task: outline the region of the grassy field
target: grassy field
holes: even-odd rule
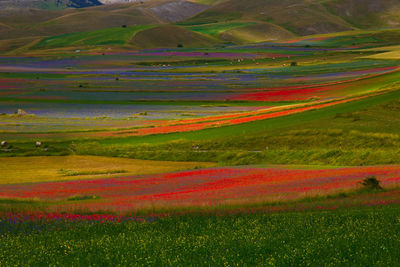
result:
[[[0,165],[1,175],[0,184],[23,183],[32,183],[48,181],[59,181],[83,179],[103,178],[107,178],[119,175],[127,176],[132,175],[152,174],[199,168],[210,167],[214,165],[210,163],[194,162],[183,162],[151,161],[117,158],[111,158],[95,156],[61,156],[59,157],[18,157],[2,158]]]
[[[214,36],[218,36],[222,32],[242,27],[244,27],[256,24],[255,22],[228,22],[230,23],[225,23],[205,24],[192,26],[188,26],[186,27],[192,31],[197,32],[208,35]]]
[[[375,52],[374,55],[367,56],[366,58],[380,59],[391,60],[395,60],[399,58],[400,58],[400,47],[398,46],[387,46],[385,47],[373,48],[366,50],[369,51],[373,51]]]
[[[189,1],[153,0],[80,9],[53,10],[0,11],[0,266],[328,266],[400,266],[399,246],[400,236],[400,71],[399,4],[392,1],[357,0],[293,1],[193,0]]]
[[[313,266],[330,265],[334,266],[353,265],[394,266],[400,264],[400,258],[398,253],[399,241],[399,207],[395,206],[369,208],[345,209],[333,211],[299,212],[271,214],[255,213],[246,213],[233,215],[223,214],[209,215],[195,214],[162,218],[151,217],[137,221],[117,223],[109,222],[102,223],[58,220],[47,222],[20,221],[16,218],[3,218],[0,222],[0,257],[2,264],[9,266],[44,265],[90,265],[94,266],[115,265],[148,265],[152,266],[169,265],[201,266],[220,265],[283,266]]]
[[[85,175],[89,172],[60,171],[65,176],[71,176],[75,178],[64,181],[43,182],[16,184],[0,184],[0,211],[40,212],[77,213],[99,213],[103,212],[122,215],[126,214],[173,213],[197,211],[224,211],[256,209],[267,211],[282,211],[302,208],[308,210],[319,207],[338,208],[354,206],[400,204],[398,187],[400,170],[399,165],[343,167],[323,166],[252,165],[236,167],[223,167],[189,170],[177,172],[129,176],[118,170],[109,178],[97,179],[94,170],[91,179],[80,179],[79,174]],[[374,177],[381,186],[372,189],[361,184],[367,177]]]
[[[399,162],[397,145],[399,141],[397,125],[393,121],[397,116],[399,91],[389,93],[353,102],[326,108],[278,118],[244,124],[184,133],[173,133],[166,135],[150,135],[150,136],[109,139],[77,145],[77,153],[103,153],[113,155],[130,155],[134,157],[142,157],[151,159],[174,158],[178,160],[199,160],[209,158],[229,164],[273,163],[280,164],[287,163],[310,164],[354,165],[367,164],[391,164]],[[191,148],[196,145],[205,153],[197,153]]]
[[[356,165],[389,164],[399,163],[397,144],[399,140],[397,124],[392,122],[398,117],[398,105],[399,91],[395,91],[339,105],[276,118],[229,126],[207,129],[199,131],[95,140],[88,141],[76,140],[73,149],[79,154],[86,154],[116,156],[158,160],[197,161],[215,161],[221,164],[238,165],[257,163],[286,164],[309,164]],[[14,142],[14,151],[9,152],[1,151],[5,155],[50,155],[60,153],[70,153],[70,142],[54,142],[48,141],[49,147],[47,151],[33,148],[30,143]],[[198,147],[202,153],[192,149],[194,146]]]
[[[300,38],[275,43],[227,46],[216,40],[251,27],[256,33],[261,27],[250,20],[201,23],[199,15],[192,21],[175,25],[118,27],[46,37],[23,57],[0,57],[0,139],[8,142],[0,150],[0,263],[7,265],[130,265],[248,265],[255,266],[316,265],[397,265],[400,260],[396,253],[399,200],[398,176],[400,163],[399,136],[400,98],[398,60],[388,60],[383,51],[396,52],[397,30],[359,31]],[[369,176],[383,187],[368,188],[361,183]],[[149,43],[166,40],[170,48],[159,49]],[[203,41],[217,44],[207,49],[193,47]],[[135,43],[153,49],[133,50]],[[263,22],[263,27],[272,27],[272,22]],[[183,43],[190,35],[193,42]],[[36,140],[44,144],[35,147]]]
[[[34,49],[47,48],[51,48],[71,46],[88,46],[111,45],[124,45],[128,43],[138,32],[148,29],[155,26],[147,25],[141,25],[139,26],[134,26],[114,28],[110,28],[102,30],[98,30],[89,32],[79,32],[49,37],[42,40],[33,47]]]

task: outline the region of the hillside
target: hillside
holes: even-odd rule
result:
[[[10,52],[16,49],[34,47],[38,48],[37,43],[41,43],[40,49],[58,47],[45,41],[49,38],[59,38],[66,34],[91,35],[99,30],[121,27],[133,27],[139,25],[151,25],[150,29],[143,27],[147,31],[139,34],[134,40],[133,35],[123,34],[125,40],[110,44],[139,48],[154,47],[173,47],[180,43],[192,46],[201,46],[222,43],[241,44],[280,40],[309,35],[358,30],[386,28],[397,28],[400,24],[400,0],[375,1],[369,0],[312,0],[308,1],[286,0],[254,0],[250,1],[230,0],[157,0],[135,1],[59,0],[46,1],[47,9],[61,9],[59,10],[42,10],[36,8],[45,6],[39,4],[40,0],[13,1],[14,6],[36,7],[21,9],[2,8],[0,14],[0,52]],[[160,28],[152,26],[170,24],[166,32],[158,32]],[[0,7],[9,7],[11,2],[6,0],[0,1]],[[79,9],[65,7],[79,7],[93,4],[98,5]],[[67,39],[60,47],[68,47]],[[91,45],[107,45],[103,43],[91,43]],[[43,46],[44,42],[50,46]]]
[[[238,20],[251,20],[269,22],[280,26],[298,35],[306,35],[351,30],[355,28],[364,28],[389,27],[398,26],[400,22],[400,17],[397,15],[400,8],[400,2],[396,0],[375,1],[371,0],[330,0],[326,1],[316,0],[308,1],[286,0],[279,1],[273,0],[255,0],[250,1],[230,0],[216,4],[206,11],[187,21],[194,24]]]
[[[175,1],[167,0],[158,0],[142,3],[120,4],[94,7],[84,9],[71,9],[51,11],[33,9],[19,10],[4,10],[0,11],[0,39],[9,39],[26,37],[31,36],[50,36],[69,33],[96,30],[125,25],[131,26],[133,25],[160,24],[184,20],[204,10],[207,6],[182,0]]]
[[[218,43],[215,39],[206,36],[201,34],[195,33],[182,27],[170,25],[162,25],[155,28],[148,29],[141,32],[135,35],[131,41],[132,45],[142,48],[172,47],[182,46],[187,47],[192,47],[209,46]]]

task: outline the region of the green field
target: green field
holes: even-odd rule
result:
[[[111,45],[124,45],[128,43],[138,32],[155,27],[150,25],[141,25],[139,26],[134,26],[114,28],[110,28],[102,30],[98,30],[89,32],[81,32],[59,35],[46,38],[42,40],[33,47],[34,49],[47,48],[51,48],[73,46],[88,46]]]
[[[192,31],[204,34],[213,36],[217,36],[221,33],[229,30],[248,26],[257,24],[254,22],[231,22],[227,23],[224,23],[206,24],[190,26],[186,27]]]
[[[37,1],[19,10],[21,3],[0,2],[0,266],[400,266],[400,34],[399,4],[395,1],[353,0],[250,1],[236,0],[149,0],[81,8],[66,8],[75,1]]]
[[[399,207],[388,207],[349,209],[330,211],[301,212],[270,214],[207,215],[197,214],[163,218],[150,218],[144,222],[102,223],[65,222],[41,223],[0,221],[0,257],[2,264],[9,266],[44,265],[90,265],[94,266],[115,265],[143,265],[158,266],[162,265],[179,266],[241,265],[262,266],[310,266],[333,265],[394,266],[400,264],[398,251],[399,243]]]

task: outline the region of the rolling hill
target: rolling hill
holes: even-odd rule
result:
[[[250,20],[270,22],[285,28],[294,33],[300,35],[308,35],[320,33],[335,32],[360,28],[391,27],[399,25],[400,20],[397,15],[400,7],[400,2],[396,0],[375,1],[367,0],[335,0],[321,1],[317,0],[309,1],[284,0],[280,1],[270,0],[254,0],[250,1],[228,0],[216,4],[204,12],[194,17],[188,21],[194,24],[199,24],[213,22],[240,20]]]
[[[211,37],[194,32],[179,26],[169,25],[160,25],[160,26],[142,31],[135,35],[131,41],[132,45],[142,48],[172,47],[182,46],[187,47],[192,47],[209,46],[218,43],[218,41]]]
[[[68,47],[68,40],[64,40],[60,46],[49,43],[48,39],[64,39],[66,34],[75,34],[79,36],[98,34],[97,31],[120,27],[134,27],[138,25],[149,25],[161,27],[143,27],[144,33],[138,32],[137,38],[127,34],[117,38],[118,42],[110,42],[114,45],[132,46],[137,48],[156,47],[173,47],[180,43],[190,46],[200,46],[227,43],[241,44],[288,39],[299,36],[358,30],[385,28],[397,28],[400,24],[400,0],[375,1],[369,0],[281,0],[254,0],[250,1],[230,0],[167,0],[125,1],[69,0],[45,1],[46,4],[61,10],[43,10],[37,8],[45,6],[37,4],[39,0],[18,1],[10,5],[8,1],[0,1],[0,7],[19,6],[25,2],[27,7],[35,8],[15,9],[3,8],[0,13],[0,51],[9,53],[14,50],[23,47],[45,48]],[[74,42],[69,45],[87,45],[87,42],[78,42]],[[88,42],[92,45],[107,45],[111,43],[96,43]],[[79,7],[86,7],[79,9],[72,8],[61,9],[65,7]],[[165,33],[159,30],[165,28]]]
[[[178,266],[400,266],[400,53],[399,0],[232,0],[13,0],[14,7],[0,0],[0,258],[3,266],[97,266],[131,265]],[[77,4],[97,4],[79,8]]]

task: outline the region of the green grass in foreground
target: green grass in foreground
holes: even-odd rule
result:
[[[0,221],[0,262],[5,266],[47,266],[51,265],[72,266],[114,266],[118,265],[183,266],[396,266],[400,264],[400,255],[398,251],[400,244],[400,209],[397,205],[371,208],[350,209],[331,211],[303,212],[272,214],[257,214],[215,215],[195,214],[169,217],[145,222],[132,222],[100,224],[83,222],[63,222],[43,223]]]

